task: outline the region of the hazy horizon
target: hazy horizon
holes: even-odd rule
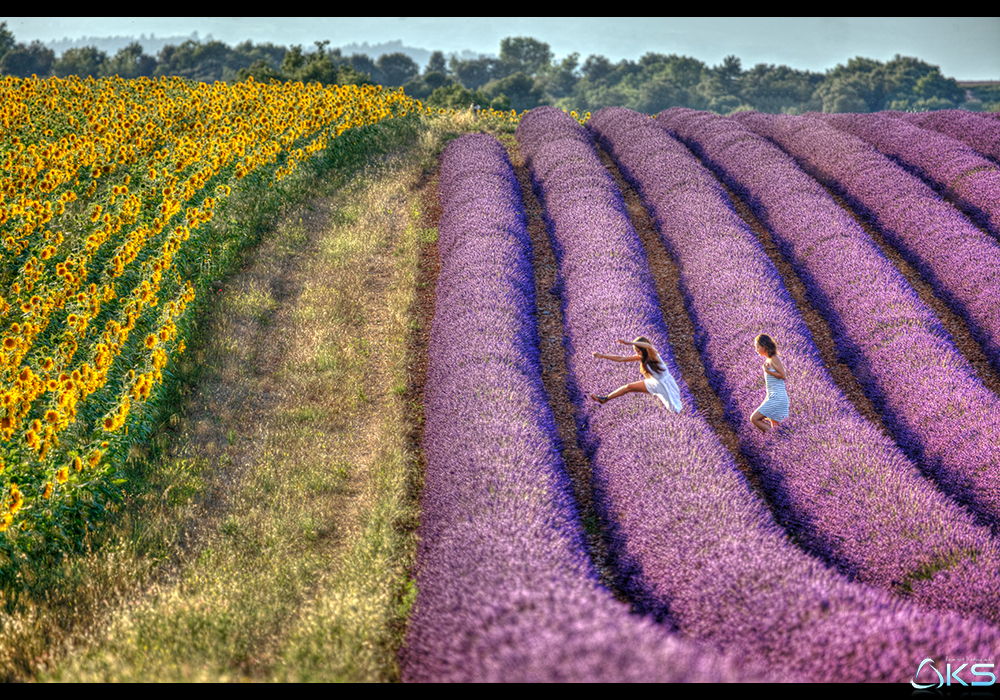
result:
[[[769,18],[696,18],[576,18],[530,17],[468,18],[388,17],[384,18],[150,17],[2,17],[19,42],[38,40],[47,44],[67,39],[125,36],[186,37],[196,31],[202,41],[210,37],[233,46],[245,40],[311,48],[315,41],[329,40],[332,47],[399,42],[410,48],[449,53],[498,54],[501,40],[508,36],[530,36],[549,44],[557,59],[578,51],[582,60],[591,54],[601,54],[612,60],[636,60],[647,52],[687,55],[714,66],[731,54],[739,57],[745,70],[761,62],[822,73],[859,55],[884,62],[896,55],[913,56],[939,67],[944,75],[961,80],[1000,80],[1000,17],[861,18],[839,17]]]

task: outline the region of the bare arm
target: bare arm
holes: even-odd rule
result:
[[[637,348],[642,348],[647,350],[649,355],[655,362],[661,363],[663,362],[658,352],[652,344],[645,342],[631,342],[618,339],[618,343],[627,345],[631,345]],[[637,353],[636,359],[641,359],[641,353]]]
[[[769,358],[768,362],[765,362],[764,371],[772,376],[782,380],[786,379],[786,375],[782,363],[776,354],[774,357]]]
[[[625,341],[621,339],[617,339],[618,344],[631,345],[635,347],[641,347],[648,350],[651,350],[655,352],[655,348],[649,343],[643,342],[635,342]]]
[[[610,355],[593,352],[592,357],[599,359],[605,359],[620,362],[632,362],[641,360],[641,355],[637,354],[632,356],[620,356]]]

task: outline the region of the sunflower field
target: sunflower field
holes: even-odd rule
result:
[[[53,543],[60,548],[76,542],[125,481],[123,466],[132,444],[149,435],[165,378],[184,349],[195,300],[226,246],[211,235],[214,223],[226,218],[230,200],[241,195],[251,204],[345,131],[422,111],[420,102],[379,86],[327,86],[298,83],[194,83],[180,79],[22,79],[7,77],[0,81],[0,445],[0,561]]]

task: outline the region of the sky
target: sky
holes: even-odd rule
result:
[[[1000,17],[808,17],[802,18],[706,17],[605,18],[501,17],[450,18],[406,17],[302,17],[284,18],[250,17],[213,18],[207,17],[0,17],[20,42],[126,35],[188,36],[193,32],[233,45],[245,40],[312,47],[314,41],[329,40],[331,47],[399,40],[406,46],[449,53],[467,50],[496,56],[502,39],[509,36],[529,36],[548,43],[557,59],[577,51],[584,60],[589,54],[601,54],[616,62],[624,57],[634,61],[647,52],[686,55],[714,66],[730,53],[739,57],[745,70],[761,62],[821,73],[858,55],[885,62],[897,54],[917,57],[941,68],[943,75],[961,80],[1000,80]]]

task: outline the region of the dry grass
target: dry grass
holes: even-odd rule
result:
[[[157,439],[156,458],[139,447],[134,457],[148,487],[135,495],[95,553],[70,559],[63,567],[64,592],[20,606],[0,620],[0,670],[5,678],[73,681],[396,680],[395,654],[415,592],[407,576],[415,548],[417,462],[405,394],[419,254],[434,235],[419,226],[422,174],[446,135],[438,128],[333,191],[319,193],[304,202],[249,256],[246,268],[218,287],[200,344],[190,347],[182,372],[197,378]]]

